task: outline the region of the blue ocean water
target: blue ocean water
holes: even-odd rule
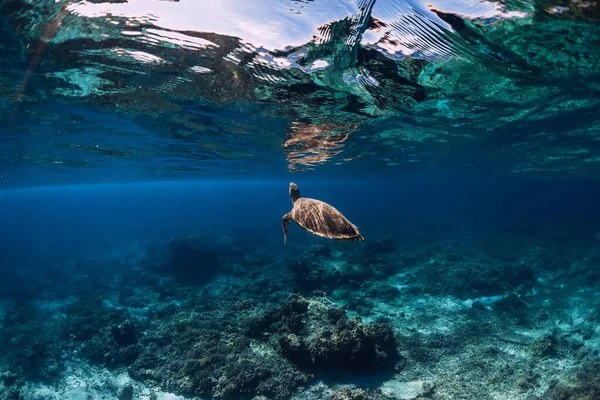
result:
[[[600,284],[599,81],[600,34],[596,3],[576,1],[514,1],[275,0],[210,2],[202,0],[45,1],[0,0],[0,399],[226,399],[363,400],[462,399],[485,400],[600,399]],[[320,200],[336,208],[354,227],[341,228],[332,211],[295,205],[289,191],[291,181],[299,185],[301,197]],[[283,216],[290,212],[292,220],[284,247]]]

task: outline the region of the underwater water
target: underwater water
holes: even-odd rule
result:
[[[600,19],[595,1],[569,0],[498,1],[422,0],[0,0],[0,400],[182,400],[186,399],[319,400],[600,400]]]

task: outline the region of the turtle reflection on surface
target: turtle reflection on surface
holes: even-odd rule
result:
[[[286,141],[283,146],[287,154],[287,161],[290,163],[289,170],[298,170],[311,167],[324,162],[341,153],[341,149],[344,141],[348,138],[351,132],[357,128],[357,124],[343,124],[333,123],[311,124],[296,121],[291,123],[288,129],[288,135],[292,137]]]

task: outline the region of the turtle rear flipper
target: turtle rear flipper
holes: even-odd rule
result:
[[[290,213],[288,213],[284,215],[282,219],[282,225],[284,237],[284,248],[286,247],[287,235],[291,218]]]

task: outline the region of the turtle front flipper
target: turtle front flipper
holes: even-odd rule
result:
[[[284,237],[284,248],[286,247],[287,235],[290,223],[290,219],[291,219],[290,213],[288,213],[284,215],[282,219],[282,225]]]

